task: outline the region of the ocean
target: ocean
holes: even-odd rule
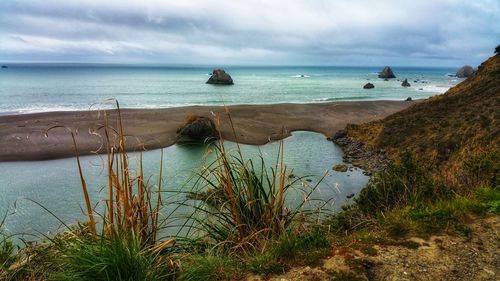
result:
[[[98,109],[114,107],[110,99],[117,99],[123,108],[158,108],[200,105],[266,104],[281,103],[312,103],[334,101],[373,100],[401,100],[411,97],[415,99],[424,98],[444,92],[462,79],[447,76],[457,69],[445,68],[424,68],[392,67],[397,78],[387,81],[377,78],[377,73],[383,67],[291,67],[266,67],[228,66],[224,69],[231,75],[235,83],[232,87],[205,84],[213,68],[206,66],[174,66],[82,64],[23,64],[19,63],[0,69],[0,115],[38,112]],[[375,85],[374,89],[366,90],[361,87],[369,81]],[[400,81],[407,78],[412,87],[403,88]]]

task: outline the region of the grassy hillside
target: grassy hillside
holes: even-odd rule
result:
[[[500,132],[500,54],[496,54],[480,65],[476,73],[442,95],[432,97],[409,108],[389,116],[382,120],[360,125],[349,125],[346,130],[349,136],[363,141],[376,149],[385,149],[393,159],[398,159],[403,152],[409,151],[420,160],[424,161],[435,168],[434,174],[440,177],[449,185],[459,185],[468,184],[471,180],[478,184],[484,181],[491,181],[491,175],[498,175]]]

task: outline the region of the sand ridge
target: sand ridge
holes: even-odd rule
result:
[[[343,102],[308,104],[239,105],[225,107],[217,106],[196,106],[156,109],[122,109],[121,113],[127,140],[127,151],[137,150],[142,144],[147,150],[170,146],[176,143],[176,130],[183,125],[189,114],[210,117],[220,120],[222,134],[224,139],[241,143],[259,145],[289,136],[291,131],[304,130],[317,132],[329,137],[349,123],[361,123],[379,119],[411,106],[416,102],[394,101],[358,101],[354,102]],[[18,161],[41,160],[71,157],[75,155],[70,132],[75,132],[79,153],[83,155],[102,152],[104,129],[104,111],[75,111],[73,112],[53,112],[0,116],[0,161]],[[107,110],[111,127],[116,127],[117,110]],[[228,110],[234,125],[234,133],[231,128],[227,113]]]

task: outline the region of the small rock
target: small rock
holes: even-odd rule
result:
[[[333,169],[334,170],[338,172],[347,172],[348,168],[348,166],[344,164],[338,164],[334,166]]]
[[[412,101],[412,99],[413,98],[409,97],[404,101]]]
[[[372,83],[368,83],[364,85],[363,88],[366,89],[371,89],[375,87]]]
[[[411,86],[409,82],[408,82],[406,78],[402,83],[401,86],[406,87],[410,87]]]

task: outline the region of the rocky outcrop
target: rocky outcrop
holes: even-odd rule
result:
[[[359,167],[364,170],[364,174],[371,175],[380,171],[384,169],[388,165],[390,160],[386,155],[384,150],[380,150],[376,151],[369,148],[369,146],[362,142],[352,138],[348,136],[346,130],[340,130],[329,140],[331,140],[338,145],[343,149],[344,155],[343,161],[348,163],[352,163],[353,166]]]
[[[218,139],[219,135],[218,131],[212,119],[206,117],[197,116],[190,118],[183,127],[179,128],[177,132],[177,141],[180,143],[206,143]]]
[[[409,82],[408,82],[406,78],[402,83],[401,86],[406,87],[410,87],[411,86]]]
[[[381,78],[396,78],[392,70],[389,66],[387,66],[380,72],[379,73],[378,77]]]
[[[456,76],[459,78],[465,78],[469,77],[473,72],[474,74],[474,69],[470,66],[468,65],[466,65],[462,67],[457,71]]]
[[[214,69],[211,76],[206,83],[209,84],[229,85],[233,85],[234,84],[232,79],[230,75],[226,73],[224,69],[217,68],[219,69]]]
[[[375,87],[372,83],[368,83],[364,85],[363,88],[364,89],[371,89]]]

